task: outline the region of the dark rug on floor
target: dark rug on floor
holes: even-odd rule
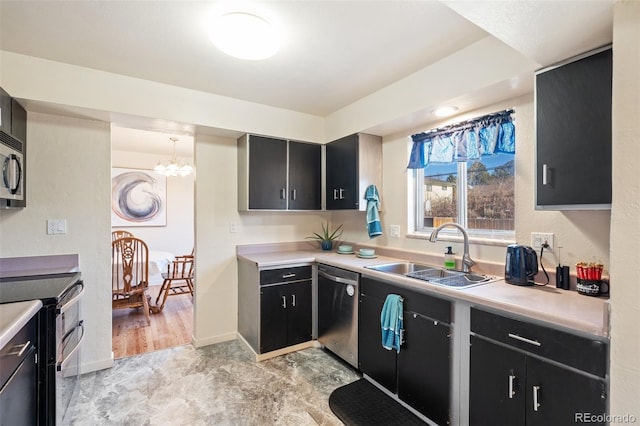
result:
[[[365,379],[363,378],[336,389],[331,394],[329,398],[329,405],[334,414],[347,426],[395,425],[425,425],[426,423]]]

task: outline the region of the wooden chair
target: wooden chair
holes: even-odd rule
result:
[[[135,236],[131,233],[127,231],[123,230],[117,230],[112,232],[112,242],[116,240],[117,239],[125,237],[133,237]]]
[[[193,298],[194,286],[193,282],[194,270],[194,256],[192,255],[184,255],[176,256],[174,261],[167,266],[167,271],[161,275],[164,279],[155,302],[156,306],[152,308],[153,312],[161,312],[165,305],[166,301],[169,296],[184,294],[189,293]],[[161,298],[162,302],[158,305]]]
[[[143,308],[149,326],[150,324],[150,311],[149,302],[150,296],[147,295],[148,283],[148,249],[146,244],[143,240],[133,237],[123,237],[112,242],[112,309],[133,308]]]

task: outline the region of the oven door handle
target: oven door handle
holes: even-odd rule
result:
[[[83,295],[85,288],[83,281],[79,280],[70,287],[61,295],[60,299],[62,299],[74,289],[79,286],[81,286],[81,291],[75,296],[66,303],[56,309],[56,315],[59,315],[63,313],[76,303]]]
[[[56,366],[56,371],[62,371],[66,366],[71,359],[73,355],[77,352],[85,336],[84,320],[82,320],[72,329],[68,331],[65,335],[62,340],[62,344],[64,348],[64,342],[80,327],[82,333],[78,341],[73,349],[62,359],[60,359]]]

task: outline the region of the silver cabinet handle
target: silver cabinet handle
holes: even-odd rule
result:
[[[281,188],[280,191],[280,199],[285,199],[286,197],[286,188]]]
[[[14,346],[15,350],[7,354],[8,355],[16,355],[18,358],[22,356],[26,350],[30,347],[31,343],[31,341],[27,341],[27,342],[21,345],[18,345]]]
[[[297,190],[295,189],[294,188],[291,192],[291,198],[294,202],[296,200],[297,196]]]
[[[515,334],[509,333],[508,332],[508,337],[513,338],[513,339],[528,343],[529,344],[540,347],[541,345],[541,343],[535,340],[532,340]]]
[[[344,199],[344,190],[345,189],[341,188],[339,190],[339,198],[340,200]]]
[[[282,296],[282,306],[285,310],[286,308],[286,296]]]
[[[516,377],[515,375],[511,374],[507,377],[509,377],[508,386],[509,391],[508,398],[512,400],[515,395],[514,384]]]
[[[540,386],[533,385],[533,407],[534,411],[538,412],[538,408],[542,405],[539,402],[539,394]]]
[[[338,189],[335,189],[334,187],[333,194],[333,199],[336,200],[338,199]]]
[[[294,293],[292,296],[292,307],[295,307],[296,305],[296,297]]]
[[[291,278],[295,277],[297,275],[294,273],[289,273],[291,274],[286,274],[282,275],[282,279]]]
[[[542,169],[542,185],[547,185],[548,183],[548,168],[547,164],[543,164]]]

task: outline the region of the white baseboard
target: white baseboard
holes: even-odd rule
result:
[[[192,343],[194,347],[198,348],[210,345],[227,341],[234,340],[237,338],[237,333],[233,332],[231,333],[227,333],[220,335],[198,340],[192,335]]]
[[[110,368],[114,366],[114,356],[112,351],[111,354],[111,358],[85,363],[80,364],[80,374],[83,374]]]

